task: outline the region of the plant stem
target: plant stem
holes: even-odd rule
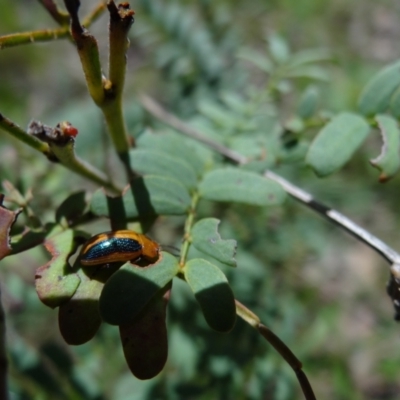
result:
[[[133,16],[135,12],[127,7],[120,5],[117,7],[113,1],[110,1],[107,5],[110,14],[109,35],[109,79],[112,85],[112,90],[116,99],[120,99],[122,95],[124,85],[126,69],[126,52],[129,46],[128,33],[134,21]]]
[[[125,121],[123,115],[122,96],[125,79],[126,67],[126,51],[129,46],[128,33],[134,21],[133,17],[134,11],[129,9],[129,5],[120,5],[117,7],[113,1],[109,1],[107,5],[110,14],[109,33],[109,78],[107,92],[107,97],[104,102],[100,106],[104,114],[108,129],[116,150],[120,158],[124,164],[129,174],[130,168],[128,153],[130,146]]]
[[[71,16],[71,34],[77,45],[77,49],[85,76],[89,92],[93,100],[103,113],[107,127],[115,148],[129,175],[133,175],[130,171],[128,152],[131,145],[123,116],[122,97],[126,66],[126,50],[129,44],[127,37],[129,29],[133,22],[133,12],[126,3],[122,3],[117,7],[113,1],[106,3],[110,13],[110,30],[109,79],[104,78],[102,72],[97,41],[80,23],[78,15],[79,3],[74,0],[65,0],[65,4]]]
[[[7,118],[0,114],[0,128],[1,128],[19,140],[45,155],[49,160],[59,162],[66,168],[82,176],[99,185],[103,186],[113,194],[120,194],[123,190],[117,187],[104,173],[85,161],[76,156],[74,149],[75,142],[73,138],[67,143],[61,145],[50,141],[47,143],[28,133],[22,129],[17,125]],[[42,128],[43,125],[34,121],[30,124],[35,124]]]
[[[236,309],[236,314],[251,326],[257,330],[274,348],[282,357],[292,369],[296,375],[306,400],[317,400],[313,392],[312,388],[306,375],[302,369],[302,364],[286,344],[273,332],[266,326],[260,322],[259,317],[238,301],[235,299]]]
[[[57,23],[63,26],[68,25],[69,21],[69,14],[60,10],[55,3],[54,0],[38,0],[49,13]]]
[[[259,317],[241,303],[237,300],[235,300],[236,308],[236,314],[240,317],[251,326],[256,329],[260,322],[260,321]]]
[[[107,175],[90,164],[80,158],[76,156],[74,149],[74,142],[72,141],[64,146],[59,146],[51,144],[50,145],[52,151],[59,161],[68,169],[88,179],[93,182],[98,184],[102,186],[114,194],[119,194],[122,192],[122,188],[118,188],[115,184],[108,179]]]
[[[92,23],[98,19],[105,10],[107,1],[101,0],[83,19],[83,24],[85,27],[89,27]]]
[[[148,112],[161,121],[182,133],[211,148],[227,158],[239,164],[244,164],[248,159],[236,151],[230,149],[219,143],[205,136],[197,129],[192,127],[162,108],[155,100],[148,96],[140,93],[139,98],[142,105]]]
[[[130,146],[128,138],[126,124],[123,116],[122,103],[121,99],[113,99],[104,104],[100,105],[102,111],[107,125],[108,130],[118,155],[125,165],[126,164],[127,156]]]
[[[53,8],[49,9],[48,6],[45,6],[53,17],[62,27],[57,29],[46,29],[34,31],[24,32],[6,35],[0,37],[0,50],[5,48],[37,42],[41,42],[66,38],[70,37],[69,26],[65,26],[66,21],[69,21],[69,14],[64,14],[67,16],[67,20],[63,13]],[[98,5],[93,8],[84,19],[83,23],[85,27],[89,27],[104,11],[106,7],[106,3],[102,0]],[[41,0],[43,4],[51,3],[55,4],[51,1]]]
[[[49,41],[67,37],[69,36],[69,30],[67,26],[62,28],[54,29],[48,29],[18,33],[6,35],[0,37],[0,49],[26,44],[37,42]]]
[[[31,135],[30,135],[16,124],[7,118],[0,114],[0,128],[13,136],[20,141],[26,144],[45,155],[46,157],[51,158],[52,154],[50,148],[48,144],[43,142]]]
[[[196,191],[193,195],[191,204],[185,224],[184,233],[183,244],[181,250],[180,262],[179,263],[181,268],[183,268],[186,262],[187,257],[188,253],[191,243],[191,232],[194,222],[196,211],[197,206],[199,199],[199,195]]]

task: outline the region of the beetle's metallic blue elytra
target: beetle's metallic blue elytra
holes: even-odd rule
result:
[[[80,254],[80,263],[86,266],[91,266],[134,260],[142,257],[152,262],[157,260],[159,253],[159,245],[144,235],[128,230],[118,230],[99,234],[94,236],[85,243]]]
[[[121,238],[115,237],[103,241],[94,246],[90,247],[81,259],[82,262],[97,260],[103,258],[108,258],[116,253],[122,253],[130,257],[134,257],[136,254],[141,253],[142,247],[140,243],[133,239],[125,238]]]

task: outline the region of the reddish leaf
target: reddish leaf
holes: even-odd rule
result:
[[[10,239],[10,230],[18,215],[23,209],[20,209],[16,211],[12,211],[7,209],[2,205],[4,197],[4,195],[0,194],[0,260],[6,256],[11,252]]]
[[[45,241],[44,245],[53,257],[50,261],[37,269],[35,277],[36,290],[41,301],[48,306],[52,308],[59,306],[69,300],[78,288],[80,282],[80,278],[68,264],[68,259],[75,249],[74,234],[73,230],[68,230],[51,237]]]
[[[166,315],[166,308],[170,291],[168,290],[164,296],[155,298],[144,310],[139,317],[134,320],[134,322],[120,326],[120,333],[124,354],[128,365],[134,376],[143,380],[152,378],[162,371],[167,359],[168,353],[168,343],[166,325],[165,321]]]

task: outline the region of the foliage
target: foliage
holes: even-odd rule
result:
[[[0,1],[13,24],[2,33],[33,31],[0,38],[0,65],[10,77],[0,88],[0,127],[5,139],[0,146],[0,177],[6,197],[0,197],[0,246],[2,293],[7,315],[11,398],[133,399],[138,398],[210,398],[289,399],[302,397],[296,374],[304,386],[300,363],[283,342],[300,358],[318,398],[396,398],[396,329],[384,290],[384,275],[353,272],[349,264],[370,265],[369,257],[353,242],[349,245],[324,224],[289,200],[287,193],[368,243],[354,224],[316,201],[269,170],[307,187],[385,236],[384,222],[396,221],[397,201],[389,203],[396,186],[399,165],[399,61],[392,61],[372,74],[366,65],[356,72],[358,100],[354,99],[350,78],[343,94],[331,81],[340,68],[332,66],[335,58],[322,42],[296,43],[282,19],[281,33],[263,31],[263,21],[287,10],[288,5],[255,1],[251,9],[241,0],[236,6],[225,0],[192,2],[151,0],[134,2],[136,18],[126,2],[117,7],[113,2],[83,5],[78,15],[79,2],[66,0],[63,12],[51,1],[40,1],[58,26],[52,30],[41,30],[49,21],[45,12],[25,21],[27,13],[40,11],[39,6]],[[82,265],[80,253],[90,235],[127,228],[148,235],[162,245],[158,260],[150,262],[144,258],[104,267]],[[311,21],[320,5],[294,6],[292,11]],[[110,22],[108,71],[102,66],[107,14]],[[373,365],[367,373],[376,375],[374,387],[360,369],[360,356]],[[376,198],[391,210],[380,219],[370,213],[373,207],[383,214]],[[147,92],[161,99],[170,112],[163,110],[142,93]],[[396,267],[396,251],[380,252]],[[392,265],[392,300],[399,284]],[[11,70],[14,63],[21,69],[21,84]],[[337,266],[344,262],[355,275],[349,275]],[[131,41],[125,74],[125,53],[128,37]],[[370,241],[375,251],[384,248],[373,237]],[[335,284],[341,272],[347,282]],[[382,145],[371,137],[380,132]],[[34,115],[26,130],[20,127]],[[358,353],[356,348],[361,340],[365,345]],[[379,182],[386,182],[386,189],[378,189]],[[42,47],[27,43],[45,41]],[[22,102],[14,93],[25,93]],[[330,177],[321,183],[315,177]],[[53,310],[58,309],[58,327]],[[326,6],[335,17],[334,6]],[[310,389],[303,389],[310,400]]]

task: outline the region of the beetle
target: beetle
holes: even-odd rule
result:
[[[85,266],[95,266],[117,262],[124,262],[137,259],[142,258],[150,262],[154,262],[158,259],[160,248],[159,244],[142,234],[129,230],[117,230],[98,234],[89,239],[83,246],[79,256],[81,264]]]

